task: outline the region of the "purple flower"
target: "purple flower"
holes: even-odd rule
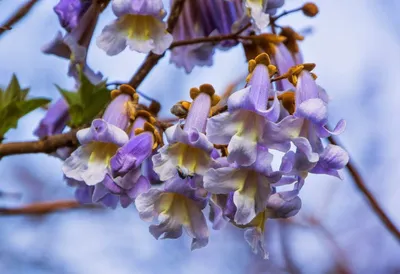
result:
[[[296,89],[296,110],[293,116],[304,119],[304,121],[299,138],[292,139],[297,148],[301,150],[306,156],[310,162],[318,162],[318,153],[322,153],[323,147],[320,138],[325,138],[331,135],[337,135],[343,132],[346,124],[344,120],[340,120],[332,132],[326,128],[328,118],[327,103],[324,97],[320,98],[320,89],[316,84],[314,79],[308,71],[302,70],[297,78]]]
[[[91,127],[78,131],[77,137],[82,146],[78,147],[64,163],[63,167],[63,171],[66,177],[79,181],[83,181],[88,185],[95,185],[103,181],[110,167],[110,159],[117,151],[117,149],[127,143],[129,139],[125,131],[124,131],[128,124],[128,117],[126,104],[131,98],[129,95],[121,94],[114,99],[110,104],[103,115],[103,119],[95,119],[92,123]]]
[[[220,114],[209,119],[206,130],[209,140],[217,144],[228,144],[228,162],[235,162],[240,165],[249,166],[255,162],[260,148],[272,148],[287,151],[290,147],[290,140],[299,134],[302,123],[302,119],[297,119],[292,116],[288,116],[278,123],[274,123],[278,120],[280,113],[280,106],[276,94],[271,88],[269,74],[269,70],[275,68],[269,64],[269,59],[266,54],[262,54],[248,64],[252,64],[249,82],[247,87],[232,94],[228,100],[228,112]],[[273,97],[273,103],[269,102],[269,97]]]
[[[60,0],[58,4],[54,8],[54,10],[58,16],[61,25],[69,32],[73,29],[77,27],[82,16],[87,10],[91,4],[92,0]]]
[[[222,35],[231,33],[233,24],[243,13],[243,8],[240,1],[231,2],[223,0],[204,0],[202,1],[186,1],[182,12],[179,17],[178,22],[172,33],[175,41],[185,40],[216,35]],[[209,43],[203,43],[201,44],[191,45],[179,47],[172,49],[170,62],[174,63],[178,67],[183,67],[187,73],[190,73],[195,66],[211,66],[213,63],[212,57],[215,51],[216,45]],[[225,41],[217,45],[221,48],[224,49],[237,45],[237,41]]]
[[[199,93],[191,106],[183,130],[181,127],[181,122],[167,129],[165,134],[169,144],[161,148],[157,154],[153,156],[154,171],[159,175],[162,181],[168,180],[178,175],[184,177],[198,175],[203,175],[211,166],[215,165],[215,161],[210,156],[213,150],[213,144],[209,141],[204,133],[208,115],[209,115],[214,93],[214,89],[209,85],[202,85],[200,89]],[[213,95],[203,92],[208,90],[211,91]]]
[[[299,190],[297,190],[275,193],[269,196],[266,210],[258,214],[251,222],[249,226],[246,230],[244,234],[245,239],[247,243],[251,246],[253,252],[256,254],[260,253],[263,257],[263,259],[267,259],[268,255],[265,249],[265,238],[264,240],[265,223],[268,218],[286,218],[291,217],[297,214],[301,207],[301,200],[297,195]]]
[[[277,46],[273,45],[273,53],[271,56],[272,63],[276,66],[280,75],[284,74],[285,73],[292,67],[296,65],[292,55],[284,44],[280,43]],[[294,90],[294,86],[287,80],[289,79],[283,79],[276,82],[276,84],[277,90],[282,91],[289,90]]]
[[[304,62],[302,54],[299,47],[298,42],[304,40],[304,37],[293,30],[292,28],[288,27],[283,27],[282,30],[279,35],[284,36],[286,39],[283,43],[289,51],[296,65],[303,64]]]
[[[257,31],[261,31],[265,29],[269,24],[269,15],[266,10],[267,10],[267,8],[268,0],[244,0],[244,4],[247,10],[247,15],[253,20],[254,24],[255,27]]]
[[[80,16],[76,17],[77,23],[64,37],[59,31],[55,38],[49,43],[42,47],[42,51],[47,54],[52,54],[67,59],[71,59],[68,75],[75,78],[78,83],[79,76],[76,68],[76,64],[83,64],[83,71],[85,74],[93,84],[97,84],[101,81],[102,77],[101,73],[96,73],[86,65],[86,58],[87,50],[93,34],[100,12],[100,5],[94,0],[87,9],[86,6],[89,5],[86,1],[82,3],[82,8],[79,12]],[[76,1],[61,1],[57,6],[61,5],[62,6],[56,9],[66,17],[64,18],[70,18],[69,9],[62,9],[62,7],[69,7],[70,3],[72,7],[76,7]]]
[[[117,153],[110,159],[111,170],[114,177],[123,176],[131,170],[136,169],[140,169],[141,165],[145,159],[152,155],[152,149],[154,141],[153,138],[153,134],[149,132],[144,132],[140,134],[131,138],[125,145],[118,149]]]
[[[210,210],[209,220],[214,224],[212,228],[217,230],[221,229],[226,225],[229,220],[233,220],[237,209],[233,201],[233,191],[228,194],[212,194],[209,200]]]
[[[300,209],[302,204],[301,199],[297,196],[299,192],[299,186],[296,184],[294,189],[289,191],[277,192],[274,188],[274,193],[270,196],[267,203],[267,207],[266,211],[268,218],[288,218],[294,216],[298,213]]]
[[[122,177],[112,178],[108,173],[102,183],[97,185],[101,190],[103,194],[98,196],[100,198],[104,197],[101,195],[114,194],[120,202],[121,206],[124,208],[128,207],[131,203],[135,201],[139,194],[147,192],[151,186],[149,182],[146,177],[142,176],[140,170],[134,169]]]
[[[49,108],[44,118],[41,120],[39,125],[34,132],[34,135],[40,138],[42,138],[56,134],[61,133],[66,126],[69,119],[69,107],[66,101],[62,98],[56,101],[56,103],[52,104]]]
[[[165,186],[165,190],[151,189],[146,193],[140,194],[136,199],[135,204],[140,216],[142,220],[148,221],[152,221],[154,217],[157,217],[160,223],[157,225],[151,225],[149,229],[150,233],[157,239],[163,234],[163,238],[169,238],[173,239],[181,237],[184,228],[188,235],[193,238],[191,246],[192,250],[207,246],[209,234],[206,221],[202,211],[205,205],[203,200],[196,197],[195,191],[188,187],[187,179],[174,178],[174,182]],[[173,188],[168,188],[169,185]]]
[[[91,204],[95,203],[97,204],[101,204],[107,207],[115,209],[118,203],[118,196],[111,193],[103,193],[103,187],[100,183],[94,186],[87,186],[84,182],[80,181],[76,181],[72,179],[66,178],[68,185],[76,188],[75,193],[75,197],[78,202],[82,204]]]
[[[235,223],[241,225],[248,224],[251,220],[255,218],[257,214],[265,210],[271,190],[271,185],[279,181],[282,176],[276,173],[270,173],[270,164],[272,160],[272,156],[268,151],[264,151],[264,153],[258,153],[259,158],[255,164],[249,167],[242,167],[234,164],[226,167],[222,167],[215,169],[212,168],[207,171],[203,178],[204,184],[204,188],[212,194],[228,194],[233,192],[233,202],[236,207],[234,218]],[[262,162],[262,166],[257,164]]]
[[[113,12],[118,18],[111,24],[106,26],[97,40],[98,47],[104,50],[109,55],[116,55],[123,51],[128,45],[130,49],[143,53],[147,53],[151,51],[157,54],[161,54],[169,47],[173,40],[172,35],[166,31],[166,23],[161,20],[165,15],[162,0],[153,0],[149,1],[139,0],[113,0],[112,4]]]

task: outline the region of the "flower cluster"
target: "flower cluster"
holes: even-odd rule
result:
[[[155,119],[147,110],[137,110],[138,96],[133,88],[127,85],[122,85],[119,90],[113,91],[112,95],[113,99],[100,119],[96,119],[92,122],[91,127],[78,131],[77,138],[82,145],[64,162],[63,171],[69,184],[77,187],[76,198],[83,203],[102,203],[107,206],[115,208],[119,201],[122,207],[128,207],[140,193],[145,192],[150,188],[149,178],[143,176],[142,171],[153,151],[162,141],[160,136],[154,125]]]
[[[209,211],[208,219],[214,229],[220,229],[228,223],[245,230],[244,235],[254,252],[267,257],[264,244],[265,222],[271,218],[287,218],[298,214],[302,204],[298,195],[309,174],[325,174],[341,178],[341,170],[349,160],[348,154],[341,147],[334,145],[323,146],[322,139],[343,132],[346,123],[341,119],[332,131],[327,127],[329,99],[324,89],[317,85],[314,64],[304,63],[297,42],[305,38],[288,27],[280,27],[280,33],[262,33],[270,23],[269,16],[284,4],[284,0],[218,0],[186,1],[172,33],[168,33],[166,24],[163,20],[166,14],[162,0],[111,0],[112,10],[117,18],[103,29],[96,44],[109,55],[119,54],[127,47],[138,52],[162,54],[170,47],[173,40],[180,41],[213,36],[246,33],[252,42],[243,45],[249,61],[245,88],[230,94],[225,106],[220,107],[220,98],[210,84],[190,89],[191,102],[179,101],[170,111],[181,119],[174,124],[166,126],[157,119],[157,113],[139,102],[139,94],[129,85],[121,85],[111,92],[111,101],[101,117],[93,120],[90,127],[78,131],[77,136],[80,146],[68,156],[63,165],[63,173],[68,184],[76,188],[76,199],[82,203],[99,203],[115,209],[119,203],[124,208],[134,203],[142,220],[151,221],[156,218],[159,223],[150,225],[149,231],[156,238],[179,238],[185,230],[192,239],[191,249],[207,246],[209,235],[208,224],[204,212]],[[54,9],[67,33],[64,37],[59,33],[54,41],[44,48],[44,52],[70,59],[70,75],[77,76],[76,64],[81,64],[83,72],[94,85],[103,77],[90,70],[86,64],[86,53],[98,17],[109,1],[75,0],[61,0]],[[216,48],[228,49],[239,43],[240,39],[228,39],[217,43],[191,43],[178,47],[171,47],[171,61],[189,73],[196,66],[212,65],[212,56]],[[61,99],[51,107],[35,132],[40,138],[62,132],[69,118],[67,102]],[[313,3],[307,3],[302,10],[306,16],[315,16],[319,11]]]
[[[177,104],[188,112],[176,124],[167,128],[164,133],[167,143],[162,146],[162,139],[154,117],[144,110],[138,110],[138,94],[126,84],[111,93],[114,98],[101,119],[95,119],[90,128],[80,130],[77,135],[81,145],[64,163],[63,171],[70,183],[77,186],[77,198],[83,202],[99,202],[115,208],[119,200],[123,208],[134,202],[141,218],[147,221],[158,218],[159,224],[150,226],[150,232],[157,238],[176,238],[182,235],[183,227],[192,239],[192,249],[203,247],[208,243],[208,226],[203,212],[208,204],[210,208],[210,219],[215,229],[220,229],[227,221],[240,228],[246,228],[245,237],[255,252],[259,251],[265,256],[263,233],[265,222],[268,218],[286,218],[294,215],[300,210],[301,201],[298,195],[308,174],[315,173],[337,176],[348,160],[347,154],[341,147],[330,145],[324,148],[320,139],[343,131],[344,121],[339,122],[334,131],[327,130],[327,104],[321,88],[315,83],[315,75],[310,72],[312,65],[304,64],[291,67],[286,74],[294,90],[276,91],[270,81],[277,69],[265,52],[250,61],[246,87],[233,93],[228,99],[226,112],[214,115],[212,109],[221,100],[209,83],[190,90],[191,102],[182,101]],[[145,164],[157,174],[162,185],[152,187],[144,168]],[[274,170],[271,164],[276,150],[284,152],[279,169]],[[282,102],[285,97],[292,97],[294,105],[288,106]],[[281,185],[292,185],[292,190],[280,191]]]
[[[178,20],[177,26],[172,33],[175,41],[188,40],[196,38],[230,34],[239,30],[251,22],[255,23],[253,29],[259,32],[263,30],[268,26],[269,20],[269,15],[275,13],[277,8],[282,7],[284,0],[257,1],[251,0],[244,1],[238,0],[204,0],[202,1],[186,1],[184,5],[184,9]],[[214,63],[212,57],[216,48],[226,50],[238,44],[235,40],[227,40],[216,45],[211,43],[203,43],[175,48],[171,52],[171,62],[178,67],[183,67],[187,73],[190,73],[195,66],[210,66]]]

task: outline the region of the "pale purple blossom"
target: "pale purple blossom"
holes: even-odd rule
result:
[[[150,233],[158,240],[163,235],[162,239],[169,238],[173,239],[181,237],[183,228],[192,239],[191,248],[192,250],[207,246],[209,234],[206,220],[202,212],[205,205],[204,197],[199,196],[194,189],[191,188],[189,183],[187,182],[190,178],[183,179],[179,178],[172,178],[173,182],[169,182],[162,190],[158,189],[151,189],[147,192],[139,195],[136,199],[135,204],[141,218],[146,221],[152,221],[155,217],[158,218],[159,224],[149,226]]]
[[[75,78],[76,81],[79,82],[79,76],[76,67],[77,64],[83,64],[83,72],[93,84],[97,84],[101,81],[103,77],[101,73],[96,73],[86,65],[86,60],[87,52],[100,12],[100,6],[95,0],[92,4],[83,3],[79,6],[75,1],[61,1],[55,8],[57,14],[62,14],[62,18],[68,21],[68,26],[70,26],[69,32],[64,37],[59,31],[54,39],[42,47],[42,51],[47,54],[53,54],[62,58],[69,59],[71,60],[69,67],[68,75]]]
[[[291,116],[286,117],[278,123],[276,123],[280,115],[280,105],[275,92],[271,87],[268,68],[265,64],[259,63],[253,70],[247,87],[232,94],[228,100],[228,112],[220,114],[209,119],[206,132],[209,140],[217,144],[228,144],[228,161],[237,163],[240,165],[248,166],[252,164],[256,161],[258,151],[262,148],[271,148],[286,151],[290,148],[290,140],[299,134],[302,123],[301,119],[297,119]],[[271,103],[268,99],[273,98]]]
[[[54,7],[54,11],[55,11],[59,19],[61,26],[69,32],[78,26],[80,20],[83,15],[87,10],[91,4],[92,0],[60,0],[58,4]]]
[[[166,31],[166,23],[161,20],[165,15],[162,0],[153,0],[149,1],[137,0],[112,0],[112,6],[113,12],[118,18],[113,22],[105,27],[100,35],[97,39],[97,46],[102,49],[109,55],[116,55],[123,51],[127,46],[131,49],[143,53],[149,53],[150,51],[157,54],[161,54],[169,47],[173,40],[172,35]]]
[[[69,158],[65,160],[63,167],[63,171],[66,177],[79,181],[83,181],[88,185],[95,185],[103,181],[110,168],[109,159],[116,154],[118,148],[122,146],[128,142],[129,138],[125,131],[128,124],[128,116],[126,107],[126,103],[132,98],[129,95],[121,94],[112,101],[105,112],[102,119],[95,119],[92,123],[91,127],[78,131],[77,138],[81,146],[73,152]]]
[[[39,126],[35,129],[34,133],[37,137],[42,138],[56,134],[61,133],[66,126],[69,119],[69,107],[66,101],[62,98],[60,98],[54,104],[50,105],[48,109],[44,118],[40,121]]]

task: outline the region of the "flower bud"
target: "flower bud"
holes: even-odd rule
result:
[[[313,17],[317,15],[319,11],[317,5],[311,2],[310,2],[303,4],[302,10],[304,14],[305,15],[309,17]]]

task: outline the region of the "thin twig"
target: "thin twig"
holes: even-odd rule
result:
[[[7,30],[11,29],[12,26],[22,19],[25,15],[29,13],[29,12],[36,3],[40,1],[38,0],[30,0],[19,8],[8,20],[1,25],[0,31],[0,35]]]
[[[67,133],[50,136],[45,139],[37,141],[21,142],[13,142],[0,144],[0,159],[5,156],[18,154],[39,153],[50,153],[55,151],[59,148],[64,147],[72,147],[78,144],[77,140],[76,135],[77,130],[72,130]]]
[[[99,207],[95,205],[80,205],[77,201],[73,200],[59,200],[61,201],[43,202],[39,202],[30,204],[22,207],[16,208],[0,208],[0,215],[10,216],[11,215],[41,215],[71,209],[95,208]]]
[[[194,39],[177,41],[172,43],[169,49],[172,49],[176,47],[202,43],[217,43],[228,40],[253,40],[257,38],[257,36],[242,36],[235,34],[229,34],[227,35],[213,36],[196,38]]]
[[[346,166],[358,189],[362,192],[369,203],[372,209],[380,219],[385,226],[393,235],[400,243],[400,232],[398,229],[388,216],[365,184],[363,179],[360,173],[352,162],[351,159]],[[334,145],[336,145],[339,143],[332,137],[328,137],[329,142]]]
[[[280,18],[292,13],[300,11],[304,8],[303,7],[302,5],[301,7],[286,11],[282,12],[281,14],[271,18],[271,24],[274,24],[279,18],[280,20]]]
[[[147,75],[154,67],[158,62],[166,53],[159,55],[152,53],[147,55],[145,60],[131,79],[128,84],[135,88],[139,86]],[[173,30],[178,21],[179,16],[183,8],[185,0],[176,0],[171,8],[171,12],[169,17],[167,21],[167,31],[171,34]]]

